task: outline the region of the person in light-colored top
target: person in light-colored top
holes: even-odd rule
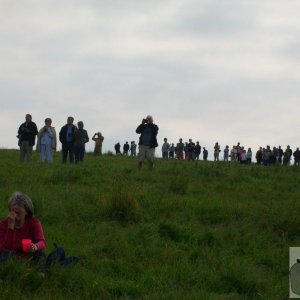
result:
[[[102,154],[102,146],[104,139],[103,134],[102,136],[101,132],[98,132],[97,134],[96,132],[92,138],[93,141],[95,141],[94,154],[95,156],[99,155],[100,157]]]
[[[57,140],[55,128],[51,126],[52,122],[51,118],[46,118],[45,121],[45,126],[40,129],[38,133],[37,146],[36,148],[37,152],[40,152],[40,159],[43,163],[47,159],[48,162],[51,163],[53,162],[53,151],[56,151]]]
[[[164,138],[164,142],[162,146],[162,158],[166,160],[168,160],[169,156],[169,151],[170,145],[167,141],[167,138]]]

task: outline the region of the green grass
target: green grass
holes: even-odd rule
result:
[[[16,190],[27,193],[33,200],[37,215],[42,222],[48,245],[45,253],[52,251],[54,242],[65,247],[67,255],[81,257],[77,265],[67,268],[53,267],[44,279],[22,261],[9,261],[0,267],[0,294],[3,299],[210,299],[286,299],[288,295],[289,247],[300,245],[300,188],[300,167],[262,167],[254,165],[248,166],[227,163],[172,161],[155,160],[154,170],[149,172],[146,167],[138,174],[134,158],[106,155],[97,158],[88,153],[83,164],[62,166],[60,153],[55,154],[54,165],[40,164],[36,154],[33,163],[18,163],[18,150],[0,150],[1,159],[0,163],[1,219],[7,215],[7,199]]]

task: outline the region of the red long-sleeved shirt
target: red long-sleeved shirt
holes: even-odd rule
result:
[[[8,222],[7,218],[0,221],[0,251],[5,250],[9,250],[14,252],[17,254],[24,254],[22,248],[22,239],[31,239],[33,243],[37,246],[38,250],[44,250],[46,246],[46,243],[41,223],[38,218],[30,218],[25,220],[25,224],[20,228],[10,229],[8,227]]]

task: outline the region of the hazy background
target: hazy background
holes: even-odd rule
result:
[[[123,0],[115,1],[87,0],[83,1],[69,0],[59,1],[41,0],[0,0],[0,93],[1,115],[0,121],[1,135],[0,148],[17,148],[17,130],[27,113],[31,113],[38,127],[43,127],[45,117],[51,117],[58,133],[69,115],[74,117],[76,123],[82,119],[91,138],[95,132],[101,131],[105,137],[103,151],[113,150],[114,143],[134,140],[138,143],[138,135],[134,132],[142,118],[149,114],[153,115],[154,121],[159,127],[157,155],[159,154],[164,137],[175,144],[181,136],[185,142],[190,138],[208,148],[211,160],[213,146],[217,140],[223,149],[227,144],[231,147],[239,141],[246,148],[251,147],[255,152],[259,146],[291,146],[293,150],[300,144],[299,138],[300,50],[300,1],[192,0]],[[87,150],[92,150],[95,144],[91,141],[87,145]]]

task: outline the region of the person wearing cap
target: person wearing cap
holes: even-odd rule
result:
[[[93,134],[92,140],[95,141],[94,154],[96,156],[101,156],[102,154],[102,146],[104,138],[101,132],[100,132]]]
[[[18,134],[17,136],[19,140],[18,144],[20,148],[20,161],[24,163],[25,157],[26,155],[27,157],[27,162],[32,161],[33,146],[35,145],[35,138],[38,133],[37,127],[35,123],[32,121],[32,117],[30,114],[26,114],[25,118],[25,122],[21,124],[18,130]]]
[[[7,217],[0,221],[0,262],[6,256],[13,254],[17,257],[28,257],[44,250],[46,246],[46,242],[40,220],[34,216],[34,209],[32,201],[26,194],[19,192],[13,193],[8,202],[8,213]],[[22,248],[22,239],[31,239],[31,242],[28,253],[25,253]]]
[[[155,149],[158,145],[157,140],[157,134],[159,129],[157,125],[153,123],[153,117],[149,115],[144,119],[143,118],[141,124],[137,127],[136,132],[136,133],[140,134],[139,142],[138,165],[138,171],[140,171],[142,167],[144,160],[146,159],[148,160],[150,164],[150,168],[154,167],[153,166],[153,161],[155,153]]]
[[[47,159],[48,163],[52,163],[53,161],[53,151],[56,151],[57,140],[55,128],[51,126],[52,122],[51,118],[46,118],[45,121],[45,126],[44,126],[40,129],[38,133],[37,146],[36,148],[37,152],[40,152],[40,159],[43,163]]]

